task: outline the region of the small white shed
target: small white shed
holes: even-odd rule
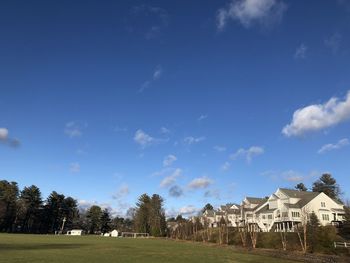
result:
[[[111,234],[111,237],[118,237],[119,236],[119,232],[117,230],[113,230],[110,234]]]
[[[76,236],[81,236],[83,231],[84,230],[69,230],[71,231],[67,231],[67,235]]]

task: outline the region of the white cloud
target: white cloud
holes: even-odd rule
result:
[[[199,122],[208,118],[208,115],[201,115],[201,117],[200,115],[198,119],[197,119]]]
[[[161,127],[160,132],[162,134],[169,134],[170,132],[170,130],[169,129],[165,127]]]
[[[163,70],[161,66],[159,65],[158,65],[155,70],[153,74],[153,79],[154,81],[159,79],[161,76],[163,72]]]
[[[230,169],[231,165],[231,163],[227,161],[221,166],[221,170],[224,171],[228,171]]]
[[[122,184],[119,188],[116,193],[112,195],[112,198],[116,200],[119,200],[124,197],[128,195],[130,191],[129,192],[129,188],[127,184]]]
[[[279,23],[283,16],[283,14],[287,8],[286,4],[282,1],[278,0],[233,0],[224,8],[219,9],[217,13],[217,26],[218,30],[223,30],[227,24],[229,20],[235,20],[241,23],[244,27],[248,28],[254,24],[258,24],[265,27],[271,26],[276,23]]]
[[[303,42],[296,50],[294,56],[295,59],[305,59],[306,57],[306,53],[308,49],[308,48]]]
[[[189,136],[184,138],[184,143],[190,145],[195,144],[201,142],[205,140],[205,137],[201,136],[203,137],[195,137]]]
[[[182,170],[179,168],[177,168],[168,176],[163,179],[160,184],[160,187],[164,187],[162,188],[168,187],[172,185],[176,182],[177,178],[181,176],[182,174]]]
[[[281,178],[289,182],[300,182],[304,180],[305,178],[306,177],[302,174],[293,170],[289,170],[281,173]]]
[[[87,124],[83,124],[83,125],[77,122],[73,121],[66,123],[64,131],[65,134],[71,138],[78,137],[80,137],[82,134],[82,130],[86,125]]]
[[[70,172],[73,173],[79,173],[80,171],[80,164],[76,162],[72,163],[70,165]]]
[[[214,182],[210,179],[206,177],[199,177],[201,178],[196,178],[191,181],[188,185],[189,188],[194,189],[202,189],[206,188]]]
[[[330,100],[323,104],[316,104],[305,107],[299,109],[294,112],[292,122],[284,127],[282,131],[283,134],[288,137],[295,136],[300,136],[305,134],[309,132],[313,132],[317,131],[334,126],[340,123],[345,121],[350,118],[350,91],[348,91],[347,95],[343,101],[339,100],[340,99],[334,97],[330,99]]]
[[[192,205],[188,205],[188,206],[181,207],[178,212],[178,214],[180,214],[186,216],[190,216],[194,215],[200,211],[201,210],[197,208]]]
[[[272,180],[276,180],[280,181],[281,180],[293,183],[307,181],[313,179],[317,177],[321,174],[319,171],[311,171],[308,173],[302,173],[294,170],[278,171],[270,170],[262,173],[260,174],[263,176],[267,177]]]
[[[158,65],[154,70],[152,74],[152,78],[148,80],[145,81],[141,86],[139,90],[139,93],[141,93],[148,88],[156,81],[160,79],[163,73],[163,69],[161,65]]]
[[[7,140],[8,136],[9,133],[7,128],[0,128],[0,140],[5,140],[3,141]]]
[[[342,39],[342,35],[338,34],[340,33],[336,33],[334,34],[328,38],[324,40],[324,42],[325,46],[331,50],[333,54],[336,54],[338,51],[340,47]]]
[[[136,131],[134,137],[134,141],[138,144],[143,148],[156,144],[162,141],[159,139],[153,138],[153,137],[149,135],[145,132],[142,130],[140,129]]]
[[[218,152],[222,152],[226,151],[226,147],[222,146],[219,146],[217,145],[213,147],[214,150]]]
[[[236,151],[236,153],[230,155],[230,159],[234,160],[240,157],[241,157],[245,158],[248,163],[250,163],[252,161],[253,157],[260,155],[264,153],[264,148],[263,148],[259,146],[251,146],[251,147],[247,149],[241,148],[240,149]]]
[[[321,154],[326,153],[326,152],[339,149],[349,145],[350,144],[349,139],[345,138],[340,140],[337,143],[333,144],[330,143],[330,144],[323,145],[319,150],[318,153]]]
[[[178,158],[174,155],[170,154],[171,155],[166,156],[163,161],[163,165],[164,167],[171,166],[177,159]]]
[[[6,128],[0,128],[0,143],[2,143],[11,147],[15,147],[14,148],[20,145],[20,141],[18,139],[12,138],[9,137],[9,130]]]

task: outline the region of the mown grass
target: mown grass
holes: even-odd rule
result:
[[[69,236],[37,235],[5,234],[0,234],[0,262],[12,263],[13,262],[38,262],[63,263],[67,262],[82,263],[96,262],[100,263],[119,262],[127,263],[129,262],[156,263],[175,262],[179,263],[188,262],[215,263],[226,262],[256,262],[283,263],[294,262],[280,259],[244,253],[238,253],[229,248],[226,248],[204,245],[200,243],[180,242],[158,239],[139,239],[113,238],[94,236],[83,236],[79,237]]]

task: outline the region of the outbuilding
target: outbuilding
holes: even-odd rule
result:
[[[65,235],[77,236],[81,236],[83,231],[84,230],[71,230],[66,232],[68,233]]]

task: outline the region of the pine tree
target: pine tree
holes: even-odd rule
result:
[[[322,192],[329,196],[330,198],[339,200],[340,202],[340,195],[341,193],[340,188],[336,181],[332,176],[331,174],[326,174],[328,173],[321,175],[320,179],[313,183],[313,186],[312,191],[315,192]]]
[[[295,187],[296,190],[303,191],[307,191],[308,190],[306,186],[302,183],[298,183]]]
[[[101,231],[102,233],[106,233],[110,231],[111,227],[110,225],[111,223],[110,213],[109,213],[108,209],[104,209],[101,216],[100,221],[101,227]]]

